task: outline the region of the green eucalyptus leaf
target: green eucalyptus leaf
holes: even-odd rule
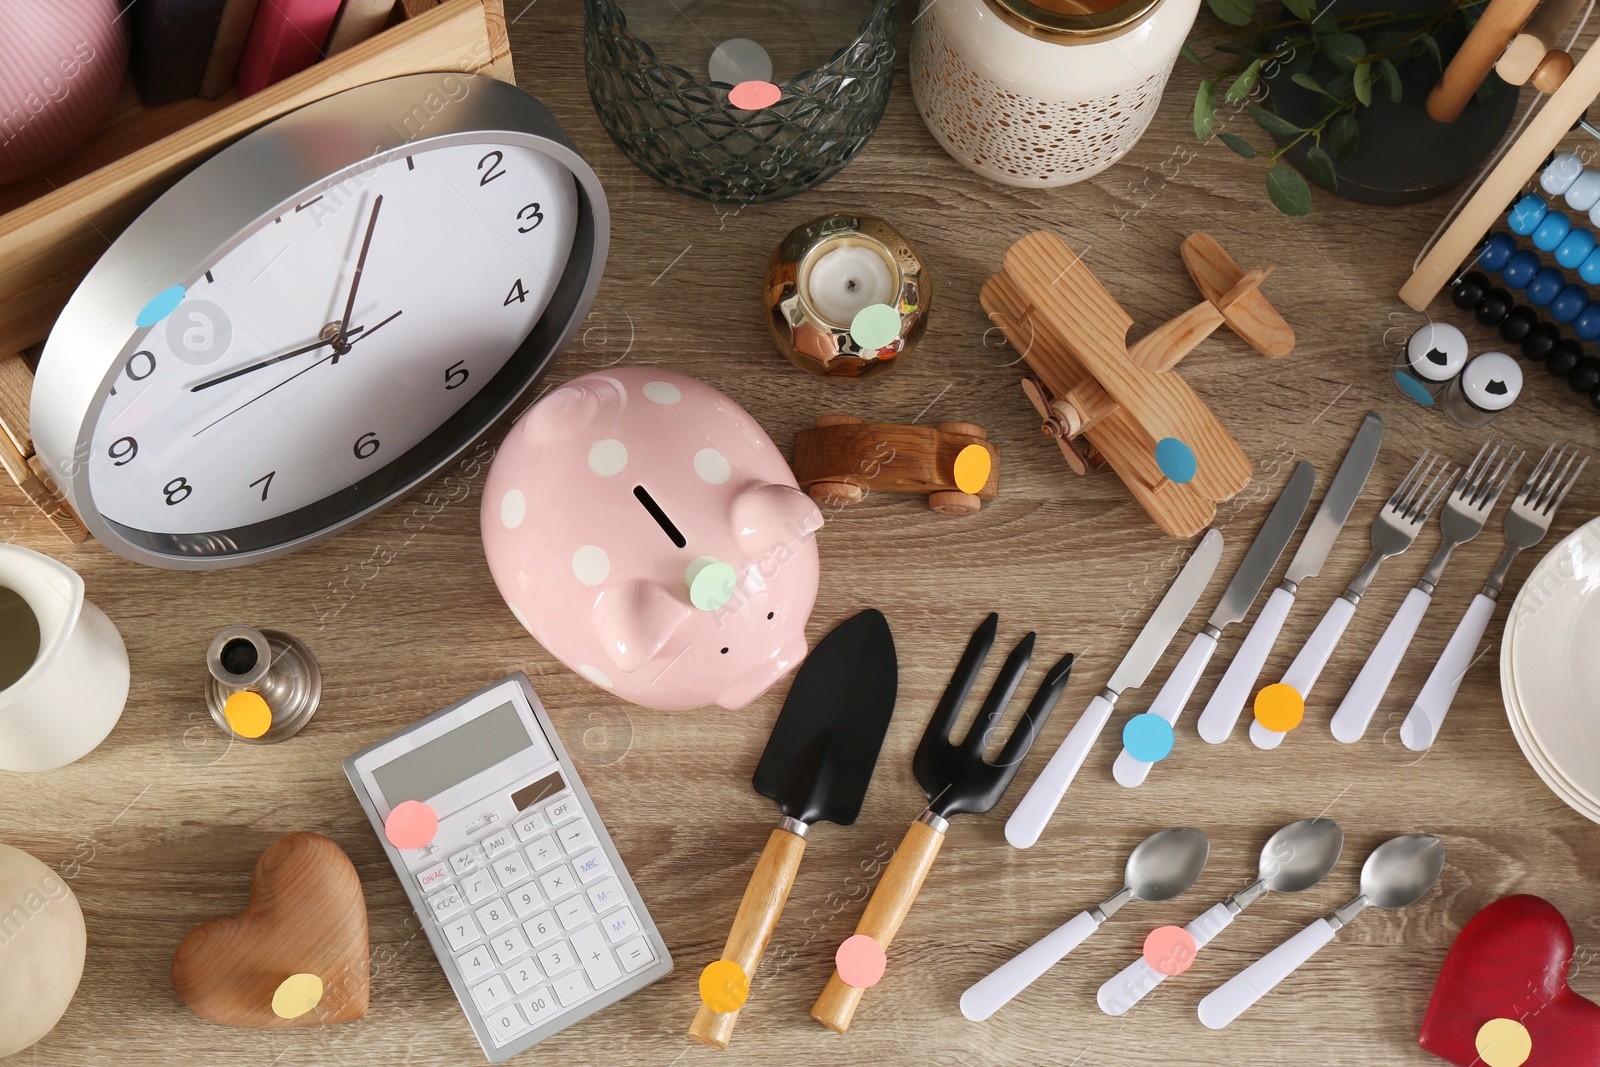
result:
[[[1394,63],[1387,58],[1377,60],[1380,79],[1387,88],[1390,102],[1397,103],[1401,102],[1403,91],[1399,73]]]
[[[1262,60],[1258,59],[1251,62],[1232,84],[1225,94],[1225,98],[1228,103],[1238,103],[1247,98],[1257,83],[1262,64]]]
[[[1339,163],[1348,163],[1355,153],[1359,145],[1359,125],[1354,115],[1347,111],[1334,117],[1328,127],[1328,143],[1331,154]]]
[[[1426,51],[1430,53],[1442,73],[1443,67],[1442,58],[1439,46],[1435,38],[1429,34],[1423,33],[1418,35],[1416,39]]]
[[[1351,70],[1368,54],[1365,42],[1359,37],[1352,33],[1334,32],[1320,35],[1317,39],[1317,47],[1338,69]]]
[[[1330,2],[1321,6],[1312,20],[1312,28],[1319,33],[1331,33],[1337,31],[1337,20],[1331,11],[1334,5]]]
[[[1203,69],[1209,69],[1208,65],[1185,43],[1180,49],[1180,54],[1194,65]]]
[[[1358,64],[1353,73],[1353,89],[1356,99],[1364,106],[1368,106],[1372,103],[1371,80],[1371,65],[1366,63]]]
[[[1338,99],[1308,74],[1302,73],[1295,73],[1291,77],[1292,83],[1331,99]]]
[[[1280,69],[1291,74],[1298,73],[1309,73],[1316,59],[1316,52],[1310,43],[1306,43],[1295,49],[1292,53],[1282,57],[1279,61]]]
[[[1247,110],[1250,116],[1257,125],[1267,132],[1277,137],[1295,137],[1303,132],[1300,127],[1284,119],[1272,112],[1258,106],[1250,105]]]
[[[1254,17],[1255,0],[1206,0],[1213,14],[1224,22],[1236,26],[1245,26],[1250,24]]]
[[[1225,132],[1219,132],[1218,137],[1226,146],[1237,154],[1247,159],[1256,158],[1258,153],[1254,146],[1242,137],[1236,134]]]
[[[1193,128],[1197,139],[1203,141],[1210,136],[1214,124],[1216,111],[1215,84],[1212,79],[1205,79],[1200,84],[1197,91],[1192,114]]]
[[[1337,99],[1348,101],[1353,97],[1353,74],[1349,72],[1340,72],[1331,77],[1327,83],[1327,90]]]
[[[1277,165],[1268,169],[1266,176],[1267,191],[1272,202],[1279,212],[1285,215],[1298,217],[1308,215],[1311,210],[1310,190],[1302,176],[1288,165]]]
[[[1497,74],[1492,70],[1485,77],[1478,87],[1474,94],[1475,101],[1481,103],[1491,98],[1500,86],[1504,84]]]
[[[1308,176],[1320,186],[1332,193],[1337,190],[1337,177],[1333,161],[1327,152],[1320,146],[1314,145],[1307,150],[1302,168]]]
[[[1242,57],[1246,59],[1252,59],[1261,58],[1262,54],[1259,49],[1251,47],[1242,47],[1226,45],[1215,45],[1214,50],[1218,52]]]
[[[1310,21],[1315,13],[1316,5],[1310,0],[1283,0],[1283,6],[1298,19]]]
[[[1402,31],[1392,30],[1386,30],[1376,34],[1371,38],[1369,46],[1369,54],[1379,54],[1396,47],[1407,40],[1408,34]]]

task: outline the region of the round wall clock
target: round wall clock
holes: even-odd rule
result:
[[[609,217],[599,181],[543,105],[517,87],[482,76],[442,73],[406,76],[360,86],[303,107],[248,134],[186,175],[132,223],[91,270],[58,319],[41,357],[30,407],[36,450],[88,529],[114,551],[139,562],[183,570],[232,566],[291,552],[368,518],[452,461],[508,410],[567,344],[593,301],[609,242]]]

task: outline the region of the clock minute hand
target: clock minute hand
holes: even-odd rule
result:
[[[336,343],[337,337],[324,339],[311,344],[205,380],[191,387],[191,392],[197,392],[238,378],[273,365]],[[357,327],[351,334],[359,333],[363,327]]]
[[[374,201],[361,248],[355,268],[340,326],[340,332],[334,340],[334,362],[349,350],[350,323],[365,264],[371,245],[377,219],[383,200],[383,195],[379,194]]]

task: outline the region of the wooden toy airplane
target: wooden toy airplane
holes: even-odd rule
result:
[[[1219,326],[1225,324],[1264,355],[1277,359],[1294,349],[1294,332],[1258,290],[1272,267],[1245,271],[1206,233],[1191,234],[1182,245],[1182,259],[1205,300],[1129,345],[1127,335],[1133,320],[1060,237],[1040,230],[1021,239],[1008,250],[1002,271],[989,278],[980,293],[983,307],[1034,372],[1020,384],[1043,419],[1043,433],[1056,439],[1070,467],[1080,475],[1101,461],[1109,464],[1163,532],[1186,538],[1206,528],[1214,517],[1217,503],[1229,499],[1249,483],[1252,462],[1173,367]]]

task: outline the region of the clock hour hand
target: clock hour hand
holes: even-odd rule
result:
[[[197,392],[232,380],[323,347],[336,344],[340,337],[335,337],[320,340],[314,343],[205,380],[191,387],[191,392]],[[360,332],[364,327],[359,327],[348,332],[350,336]]]
[[[374,201],[361,248],[355,268],[341,323],[340,332],[334,340],[334,362],[349,350],[349,338],[353,332],[349,328],[359,287],[372,240],[379,211],[384,198],[380,193]]]

